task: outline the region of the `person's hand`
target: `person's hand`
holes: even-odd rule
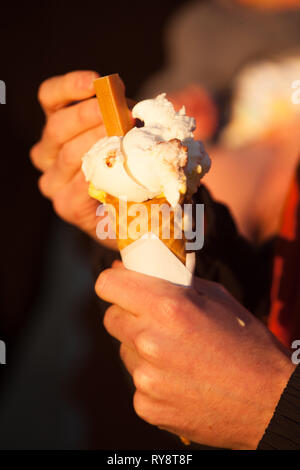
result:
[[[137,414],[148,422],[199,443],[219,447],[238,449],[255,449],[263,435],[282,392],[294,368],[285,350],[261,322],[256,319],[220,286],[214,283],[197,279],[193,288],[179,287],[162,280],[127,270],[118,264],[114,269],[109,269],[101,273],[96,284],[96,292],[101,298],[114,304],[105,312],[104,323],[107,331],[121,342],[121,357],[135,384],[134,407]]]
[[[96,226],[99,221],[96,212],[99,202],[88,197],[88,185],[81,170],[81,159],[84,154],[96,141],[105,136],[105,130],[96,98],[93,98],[94,94],[93,80],[99,75],[95,72],[89,71],[75,71],[62,76],[57,76],[49,79],[42,83],[39,89],[38,98],[46,116],[46,121],[41,138],[31,149],[30,156],[34,165],[43,173],[39,180],[39,187],[42,194],[51,200],[58,215],[65,220],[77,226],[91,236],[96,238]]]

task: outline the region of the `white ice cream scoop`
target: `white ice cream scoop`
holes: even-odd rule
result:
[[[210,160],[204,149],[203,144],[193,139],[193,131],[195,127],[195,120],[185,115],[184,107],[178,113],[174,110],[173,105],[165,98],[165,94],[161,94],[154,99],[141,101],[132,109],[132,115],[145,123],[143,127],[134,127],[127,132],[124,137],[107,137],[99,140],[83,157],[82,169],[87,180],[92,183],[95,189],[101,190],[119,198],[125,198],[129,201],[142,202],[163,194],[172,206],[176,206],[182,194],[186,193],[189,178],[193,173],[192,184],[194,193],[200,184],[200,179],[209,168]]]

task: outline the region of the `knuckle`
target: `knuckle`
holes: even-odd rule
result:
[[[64,167],[73,168],[75,165],[74,160],[74,153],[73,146],[70,144],[65,144],[61,149],[58,156],[59,164]]]
[[[30,159],[34,166],[38,166],[39,155],[38,144],[36,144],[32,146],[29,152],[29,155]]]
[[[39,179],[38,182],[38,186],[39,190],[44,196],[48,198],[50,197],[49,184],[47,174],[43,174]]]
[[[133,398],[133,406],[136,413],[139,417],[143,419],[145,415],[144,412],[144,397],[137,391],[136,391]]]
[[[38,100],[42,107],[46,107],[45,106],[47,102],[48,93],[47,92],[47,80],[43,82],[39,85],[37,96]]]
[[[143,332],[140,332],[134,339],[134,346],[139,355],[143,358],[148,359],[153,359],[151,360],[159,359],[160,355],[160,353],[159,348],[154,338],[147,333]]]
[[[140,367],[139,367],[134,370],[133,375],[133,381],[136,388],[142,392],[147,393],[151,390],[152,390],[155,385],[153,375],[148,372],[146,372],[144,368]]]
[[[114,306],[110,306],[106,311],[103,318],[103,324],[105,328],[108,332],[110,332],[112,328],[112,325],[114,317]]]
[[[149,413],[146,404],[145,398],[143,394],[142,394],[138,391],[136,391],[133,398],[133,406],[136,413],[139,417],[147,421],[148,421],[149,417]]]
[[[176,296],[172,295],[173,296],[164,296],[159,303],[159,313],[165,320],[170,321],[177,321],[179,318],[181,310],[181,304],[179,300]]]
[[[52,114],[48,117],[47,122],[44,128],[43,135],[44,136],[51,141],[55,143],[59,144],[63,143],[63,139],[61,137],[61,127],[58,122],[56,114]]]

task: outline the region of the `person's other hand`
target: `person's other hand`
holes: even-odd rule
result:
[[[84,154],[96,141],[105,136],[105,130],[96,98],[93,97],[95,93],[93,85],[93,80],[98,77],[98,73],[91,71],[74,71],[61,76],[57,76],[44,81],[39,88],[38,98],[46,117],[46,122],[40,139],[31,149],[30,156],[34,165],[43,173],[39,180],[39,186],[41,193],[52,201],[54,209],[61,218],[77,226],[91,236],[96,238],[96,226],[99,220],[96,216],[96,210],[100,203],[88,197],[88,185],[81,170],[81,159]]]
[[[121,342],[120,355],[135,384],[134,407],[137,414],[146,421],[196,442],[212,446],[239,449],[255,449],[263,435],[282,392],[294,368],[285,350],[261,322],[256,319],[244,308],[222,287],[212,282],[196,279],[194,287],[190,288],[179,287],[162,280],[124,269],[121,264],[116,267],[102,272],[96,284],[96,292],[103,299],[114,304],[105,312],[104,323],[107,331]]]

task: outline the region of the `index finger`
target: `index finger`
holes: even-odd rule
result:
[[[89,98],[95,94],[93,82],[100,75],[96,72],[92,71],[74,71],[60,76],[56,76],[46,80],[40,86],[38,93],[38,99],[44,111],[47,115],[75,101]]]
[[[125,269],[107,269],[100,274],[96,283],[95,288],[97,295],[108,302],[116,304],[135,315],[139,315],[143,314],[150,315],[154,313],[165,301],[170,299],[172,295],[178,293],[179,287],[167,281],[150,276]]]

